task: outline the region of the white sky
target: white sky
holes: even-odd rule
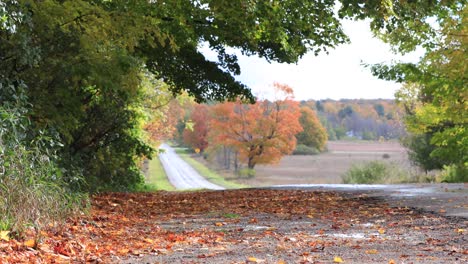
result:
[[[391,82],[380,80],[372,76],[369,69],[365,68],[360,63],[371,63],[391,62],[392,60],[417,61],[422,52],[399,56],[392,53],[389,46],[377,39],[372,37],[368,22],[362,21],[343,21],[344,32],[350,37],[351,43],[340,46],[326,54],[315,56],[311,53],[306,55],[296,64],[289,64],[269,63],[260,58],[243,56],[237,52],[242,74],[236,78],[253,89],[253,94],[267,96],[273,82],[285,83],[294,88],[296,100],[319,99],[339,99],[343,98],[356,99],[394,98],[394,93],[401,85]],[[208,58],[214,59],[213,55],[205,47],[201,49]]]

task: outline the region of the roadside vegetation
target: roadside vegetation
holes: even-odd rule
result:
[[[149,192],[162,190],[167,191],[171,191],[175,190],[175,188],[168,179],[164,169],[158,157],[154,157],[153,159],[149,160],[148,169],[145,175],[145,184],[139,189],[142,191],[149,191]]]
[[[30,132],[30,123],[22,114],[29,110],[19,104],[14,106],[0,106],[0,116],[2,120],[0,124],[0,232],[6,233],[12,236],[20,235],[29,230],[38,231],[45,227],[58,227],[67,218],[74,215],[87,207],[88,201],[87,196],[75,190],[62,174],[57,164],[57,155],[54,150],[58,143],[43,130],[36,134]],[[81,180],[76,178],[76,182]]]
[[[377,161],[373,161],[361,164],[356,164],[351,167],[342,177],[343,183],[348,184],[384,184],[407,183],[416,182],[418,181],[418,177],[407,169],[403,169],[399,164],[394,163],[390,163],[376,160]]]

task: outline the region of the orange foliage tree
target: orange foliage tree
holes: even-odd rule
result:
[[[212,110],[212,118],[210,128],[210,134],[211,144],[216,144],[228,146],[234,148],[239,154],[240,161],[246,164],[249,169],[253,169],[258,164],[270,164],[279,162],[282,156],[290,153],[295,149],[296,143],[295,135],[302,130],[299,120],[300,113],[299,108],[299,103],[293,100],[293,92],[290,86],[276,83],[274,85],[276,91],[277,99],[273,101],[263,100],[259,100],[254,104],[244,104],[240,101],[234,102],[228,102],[221,104],[215,105]]]
[[[171,101],[152,108],[152,116],[148,123],[143,127],[148,134],[152,142],[158,145],[163,141],[172,138],[176,129],[176,124],[183,114],[183,110],[177,100],[173,99]]]
[[[202,152],[207,148],[208,144],[207,136],[208,132],[209,118],[209,106],[202,104],[196,104],[190,118],[193,125],[191,128],[185,128],[183,135],[184,143],[189,146],[193,149],[197,149]]]

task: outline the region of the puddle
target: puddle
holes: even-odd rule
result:
[[[265,226],[247,225],[249,226],[245,226],[244,231],[251,231],[266,230],[271,229],[271,227]]]
[[[365,239],[367,238],[366,235],[369,236],[369,234],[359,233],[346,234],[340,233],[335,233],[331,234],[327,234],[319,235],[316,234],[311,236],[316,237],[331,237],[349,239],[357,239],[357,240],[361,239]]]

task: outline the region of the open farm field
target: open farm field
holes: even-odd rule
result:
[[[410,164],[405,148],[401,146],[398,142],[371,142],[359,141],[355,142],[351,141],[330,141],[327,146],[329,151],[320,155],[306,156],[285,156],[278,165],[256,166],[256,177],[249,179],[242,179],[241,182],[252,186],[265,186],[281,184],[329,184],[342,182],[341,175],[347,171],[353,164],[357,164],[375,160],[379,160],[387,162],[393,162],[407,169],[413,169]],[[390,158],[384,158],[383,154],[388,154]]]

